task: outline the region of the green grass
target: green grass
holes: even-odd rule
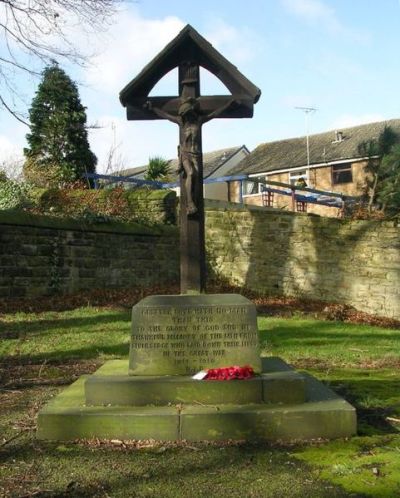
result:
[[[130,312],[114,310],[104,310],[89,308],[82,308],[74,311],[53,312],[34,314],[19,313],[14,315],[4,315],[3,323],[0,325],[4,331],[0,336],[8,338],[0,344],[0,358],[9,356],[22,360],[29,360],[33,362],[70,359],[87,359],[102,356],[106,358],[119,357],[129,354]]]
[[[400,367],[400,330],[384,329],[379,327],[339,322],[321,321],[301,318],[288,320],[279,318],[259,318],[259,327],[262,347],[265,354],[272,354],[285,357],[288,361],[310,363],[314,361],[332,367],[355,365],[360,367],[382,365],[396,363]]]
[[[260,317],[259,326],[263,354],[280,356],[297,367],[308,371],[325,382],[357,407],[359,435],[353,439],[282,447],[264,444],[254,445],[215,446],[203,444],[183,445],[158,445],[141,448],[104,445],[62,444],[41,443],[34,440],[34,417],[40,407],[61,389],[59,383],[69,383],[83,372],[92,372],[103,360],[127,356],[129,345],[130,313],[115,309],[82,308],[74,311],[33,314],[22,313],[0,316],[0,354],[2,383],[0,395],[0,496],[11,496],[78,497],[82,496],[139,497],[218,497],[224,495],[235,497],[342,497],[355,496],[390,497],[400,496],[400,423],[400,382],[398,372],[400,364],[399,331],[363,325],[321,321],[302,318],[286,319]],[[1,437],[7,440],[16,437],[1,448]]]

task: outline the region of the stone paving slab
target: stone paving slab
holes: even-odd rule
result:
[[[282,441],[305,440],[320,438],[325,438],[329,439],[353,436],[356,432],[356,413],[353,407],[313,377],[304,374],[306,381],[306,394],[309,402],[289,405],[256,405],[234,406],[222,405],[213,407],[197,406],[184,406],[181,416],[181,437],[190,441],[203,440],[216,440],[233,439]]]
[[[89,376],[82,376],[50,402],[39,412],[37,437],[41,439],[54,440],[66,440],[98,438],[111,439],[115,438],[122,439],[144,439],[153,438],[159,440],[179,440],[179,412],[175,406],[171,407],[112,407],[108,406],[96,407],[85,406],[84,389],[84,383]]]

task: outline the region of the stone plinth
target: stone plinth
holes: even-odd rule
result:
[[[129,362],[129,374],[142,376],[175,375],[189,375],[204,369],[237,365],[241,366],[250,365],[256,373],[261,373],[261,367],[255,305],[243,296],[234,294],[217,294],[213,295],[201,295],[151,296],[144,299],[132,308],[132,329]]]
[[[83,438],[181,440],[196,441],[201,440],[256,439],[273,441],[282,440],[286,441],[325,438],[348,437],[356,433],[356,413],[353,407],[317,380],[303,373],[299,375],[281,360],[274,358],[264,358],[262,382],[244,380],[222,381],[197,381],[197,392],[184,391],[188,403],[174,402],[161,406],[148,405],[144,406],[88,406],[88,382],[97,377],[92,386],[98,386],[102,376],[107,384],[115,371],[116,382],[121,371],[127,371],[127,362],[123,360],[109,361],[94,376],[83,376],[51,401],[40,411],[38,419],[38,439],[69,440]],[[160,379],[153,385],[148,383],[152,390],[147,399],[150,404],[156,394],[165,398],[159,402],[166,402],[166,396],[157,388]],[[174,397],[177,392],[170,388],[182,382],[175,379],[169,381],[169,394]],[[118,394],[122,403],[130,393],[123,391]],[[144,402],[143,391],[137,401]],[[129,383],[127,374],[124,382]],[[96,388],[90,396],[95,396]],[[216,402],[221,393],[222,399]],[[134,382],[135,378],[131,377],[130,382]],[[259,389],[262,383],[262,395]]]

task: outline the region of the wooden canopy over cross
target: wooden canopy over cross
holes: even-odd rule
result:
[[[120,93],[120,101],[127,110],[127,120],[142,120],[167,119],[179,125],[180,135],[179,155],[180,173],[180,229],[181,293],[199,293],[205,290],[206,270],[205,261],[203,179],[201,128],[204,123],[215,118],[241,118],[253,116],[253,107],[261,95],[261,91],[244,76],[191,26],[187,25]],[[155,85],[169,72],[178,67],[179,97],[150,97],[149,94]],[[207,69],[221,81],[229,91],[231,95],[205,96],[200,95],[200,67]]]

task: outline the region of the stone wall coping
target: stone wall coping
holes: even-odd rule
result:
[[[145,225],[133,222],[129,223],[118,222],[116,221],[100,223],[90,223],[83,220],[79,220],[71,218],[62,218],[33,214],[21,211],[13,210],[4,210],[0,212],[0,225],[11,225],[37,227],[59,230],[69,230],[89,232],[99,232],[143,235],[148,236],[171,235],[177,235],[177,229],[175,226],[163,225]]]
[[[275,208],[246,204],[233,203],[233,202],[205,199],[205,208],[206,212],[219,211],[249,212],[251,211],[262,212],[266,215],[273,215],[283,217],[307,218],[311,218],[315,221],[325,224],[360,225],[375,227],[396,228],[400,229],[400,222],[393,220],[367,220],[334,218],[322,216],[314,213],[302,213],[283,210],[279,210]]]

